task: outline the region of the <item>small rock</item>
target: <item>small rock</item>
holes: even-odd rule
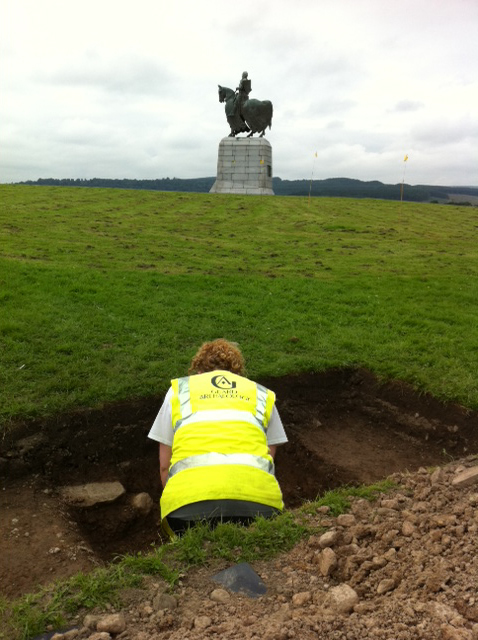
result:
[[[452,481],[452,485],[458,488],[466,487],[474,484],[478,483],[478,466],[474,466],[467,469],[459,473],[454,477]]]
[[[438,468],[430,475],[430,484],[433,486],[443,482],[445,478],[445,474],[443,470],[444,469]]]
[[[356,519],[354,515],[352,514],[342,514],[338,516],[337,517],[336,521],[339,526],[347,527],[350,527],[356,524]]]
[[[392,510],[399,510],[400,506],[398,499],[394,498],[392,499],[382,499],[381,502],[381,507],[386,508]]]
[[[422,513],[428,512],[429,508],[429,503],[424,501],[419,501],[414,503],[412,507],[412,511],[417,512],[424,512]]]
[[[402,535],[408,537],[412,536],[416,529],[415,525],[411,522],[407,520],[403,522],[402,527]]]
[[[372,510],[372,506],[368,500],[362,498],[357,500],[352,503],[351,510],[353,514],[359,518],[364,519],[369,515]]]
[[[96,626],[101,617],[100,615],[88,614],[87,614],[83,620],[83,626],[91,630],[96,629]]]
[[[388,561],[393,561],[396,559],[396,555],[397,553],[395,548],[390,548],[384,555],[383,553],[383,558]]]
[[[443,527],[452,526],[457,523],[457,519],[455,515],[449,514],[436,514],[431,518],[434,524],[439,527]]]
[[[301,592],[297,593],[292,596],[292,604],[297,607],[299,607],[303,606],[309,602],[311,601],[311,592],[309,591],[304,591],[306,592]]]
[[[377,587],[377,595],[381,595],[392,590],[396,587],[396,583],[394,579],[392,578],[388,578],[381,580]]]
[[[332,547],[337,543],[339,535],[337,531],[332,529],[326,532],[320,536],[318,543],[321,548]]]
[[[17,441],[15,446],[20,452],[21,456],[28,454],[38,448],[45,440],[45,434],[41,432],[27,437],[26,437]]]
[[[131,499],[131,505],[139,514],[143,516],[147,516],[151,512],[153,508],[153,501],[150,495],[145,492],[137,494]]]
[[[326,606],[341,614],[350,613],[359,600],[357,593],[348,584],[342,584],[330,589],[325,602]]]
[[[114,614],[110,614],[100,619],[97,624],[97,631],[102,632],[106,632],[114,634],[118,634],[123,632],[126,627],[126,622],[123,613],[116,613]]]
[[[218,588],[213,590],[210,595],[210,599],[216,602],[223,604],[229,602],[231,597],[229,592],[224,589],[222,589]]]
[[[208,616],[199,616],[194,619],[194,628],[200,630],[204,630],[208,628],[212,623],[212,619]]]
[[[337,557],[334,551],[329,547],[323,549],[318,558],[319,569],[321,573],[324,577],[329,576],[337,565]]]
[[[387,563],[390,558],[386,558],[385,556],[374,556],[372,559],[372,564],[375,569],[384,567]]]
[[[313,535],[311,536],[310,536],[307,542],[307,545],[312,548],[315,548],[320,547],[320,537],[317,535]]]
[[[166,610],[172,610],[177,608],[178,604],[177,599],[173,596],[169,594],[165,593],[157,594],[153,600],[153,606],[157,611]]]
[[[397,515],[396,511],[397,510],[381,506],[383,507],[377,507],[377,514],[381,516],[388,516],[392,517]]]
[[[98,633],[94,633],[88,637],[88,640],[111,640],[111,635],[107,632],[96,632]]]

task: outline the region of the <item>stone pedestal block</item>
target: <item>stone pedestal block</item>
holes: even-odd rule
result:
[[[244,138],[226,137],[221,140],[219,147],[217,169],[217,179],[209,192],[214,193],[222,193],[264,195],[274,195],[272,187],[272,148],[269,142],[264,138]]]

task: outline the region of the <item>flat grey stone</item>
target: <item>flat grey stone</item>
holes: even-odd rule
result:
[[[109,503],[114,501],[123,495],[126,490],[120,482],[116,481],[114,482],[92,483],[81,485],[64,487],[60,490],[60,494],[63,500],[72,506],[83,508],[90,507],[102,503]]]
[[[266,585],[258,575],[248,563],[241,563],[215,574],[212,578],[215,582],[221,584],[228,589],[236,593],[241,592],[251,597],[256,598],[266,593],[267,589]]]

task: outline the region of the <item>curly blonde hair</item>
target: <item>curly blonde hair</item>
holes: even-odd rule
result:
[[[189,370],[189,374],[198,374],[216,370],[225,370],[240,375],[244,375],[245,371],[245,366],[244,359],[240,350],[236,343],[230,342],[224,339],[218,339],[211,342],[204,343],[199,349],[193,358]]]

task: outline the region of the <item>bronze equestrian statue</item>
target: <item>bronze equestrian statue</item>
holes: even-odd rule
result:
[[[264,136],[267,127],[271,128],[271,124],[273,112],[273,107],[271,102],[267,100],[263,101],[248,98],[251,90],[251,81],[248,77],[248,73],[244,72],[236,92],[229,88],[218,85],[219,102],[225,102],[225,111],[227,120],[231,130],[229,136],[232,137],[244,132],[249,134],[248,137],[252,137],[254,133],[260,133],[260,137]]]

